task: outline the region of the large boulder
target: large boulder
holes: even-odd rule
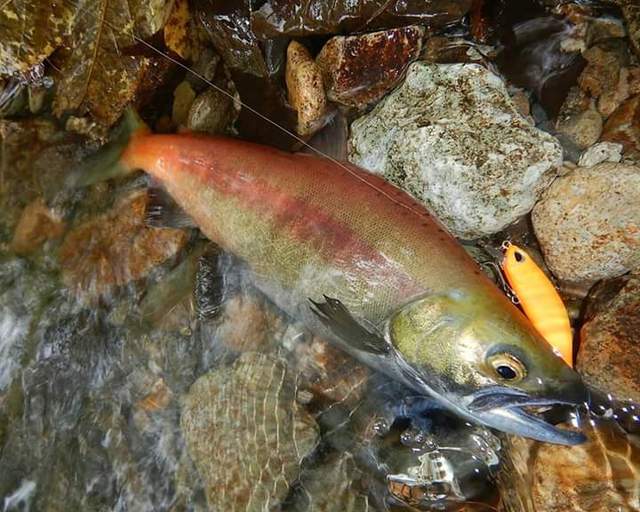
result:
[[[405,82],[370,113],[355,121],[352,126],[350,161],[383,176],[423,201],[448,227],[458,237],[469,239],[496,233],[531,210],[541,192],[549,185],[562,161],[562,148],[554,137],[535,128],[519,113],[500,78],[478,64],[431,64],[416,62],[410,66]]]
[[[603,163],[589,168],[579,168],[555,181],[534,209],[532,216],[534,230],[542,248],[546,263],[554,274],[561,280],[578,283],[591,284],[600,279],[617,277],[640,265],[640,167],[618,163]]]
[[[621,399],[629,399],[640,403],[640,374],[637,370],[640,366],[640,314],[640,274],[636,273],[598,286],[594,291],[587,319],[580,332],[580,347],[577,358],[577,369],[588,383]],[[619,284],[624,284],[618,293],[612,296],[610,288],[620,288]]]

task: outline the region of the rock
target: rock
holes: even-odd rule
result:
[[[197,96],[189,108],[186,120],[186,124],[189,129],[194,131],[215,134],[224,134],[233,122],[237,114],[233,101],[228,96],[213,88],[209,88],[204,92]]]
[[[626,435],[612,422],[594,420],[594,427],[587,421],[583,421],[583,429],[589,438],[586,443],[572,447],[562,446],[546,443],[537,443],[521,438],[510,437],[507,461],[500,479],[503,487],[503,510],[510,512],[552,511],[557,512],[599,512],[612,511],[631,512],[637,510],[640,505],[639,495],[640,449],[637,439]],[[517,478],[518,484],[513,484]]]
[[[591,167],[604,162],[611,162],[616,163],[621,161],[623,148],[621,144],[608,142],[600,142],[587,149],[580,157],[577,164],[581,167]]]
[[[272,312],[265,302],[254,295],[246,294],[239,294],[225,302],[220,325],[216,331],[225,346],[236,352],[245,352],[255,350],[263,350],[267,344],[274,340],[274,332],[281,322],[273,310]]]
[[[315,62],[307,49],[297,41],[292,41],[287,48],[286,80],[289,102],[298,113],[297,132],[303,136],[309,136],[322,127],[325,121],[327,113],[327,104],[322,75],[319,67]]]
[[[611,297],[606,294],[598,294],[599,289],[594,292],[595,297],[590,316],[583,324],[580,335],[580,347],[577,358],[577,368],[587,383],[620,399],[629,399],[640,403],[640,374],[637,370],[640,366],[640,291],[640,274],[636,273],[623,280],[624,285],[617,294]]]
[[[538,197],[554,177],[556,168],[562,164],[562,150],[558,141],[548,134],[536,129],[519,114],[501,79],[483,67],[475,64],[427,64],[420,62],[411,65],[404,84],[385,99],[370,113],[352,123],[350,161],[383,176],[423,201],[457,237],[474,238],[498,232],[530,210]]]
[[[365,391],[369,373],[368,369],[343,352],[323,340],[314,337],[307,343],[298,342],[293,346],[296,356],[296,368],[300,374],[300,386],[310,390],[316,399],[330,403],[340,403],[355,407]]]
[[[297,494],[293,506],[286,508],[293,512],[365,512],[371,510],[371,504],[366,494],[358,489],[357,482],[367,477],[358,469],[352,453],[347,452],[339,454],[333,454],[329,461],[306,472],[301,479],[302,492]]]
[[[68,287],[88,296],[97,296],[107,293],[113,288],[144,277],[155,267],[175,255],[187,242],[188,237],[185,231],[176,229],[148,227],[145,223],[145,215],[148,198],[145,190],[135,192],[123,198],[108,212],[73,228],[66,236],[59,251],[59,258],[63,273],[63,280]]]
[[[204,375],[194,383],[185,399],[181,420],[181,425],[189,453],[204,483],[205,492],[210,509],[223,511],[258,511],[274,509],[288,494],[290,484],[298,478],[301,462],[317,445],[318,431],[313,417],[295,402],[295,376],[289,373],[283,360],[256,353],[245,353],[229,368],[221,368]]]
[[[433,36],[426,40],[421,56],[421,60],[432,63],[448,63],[473,62],[481,64],[485,63],[489,57],[495,57],[496,52],[494,48],[486,45],[479,45],[462,38],[455,38],[443,36]]]
[[[10,248],[18,254],[23,255],[29,254],[39,248],[45,241],[57,238],[61,236],[64,230],[64,224],[60,216],[47,207],[43,199],[41,198],[28,204],[23,211],[16,227],[14,233]]]
[[[186,123],[190,109],[196,97],[196,94],[188,81],[183,81],[178,85],[174,91],[174,99],[172,109],[172,119],[175,125],[180,125]]]
[[[629,73],[629,68],[622,68],[620,71],[618,80],[616,85],[613,89],[606,91],[599,97],[597,102],[598,110],[605,118],[611,114],[630,96]]]
[[[556,128],[559,133],[567,137],[571,143],[575,144],[579,149],[584,149],[592,145],[599,140],[602,130],[603,122],[601,116],[595,107],[594,102],[581,89],[574,87],[569,92],[566,99],[561,108],[556,123]]]
[[[559,279],[574,282],[593,283],[599,279],[616,277],[640,265],[640,168],[632,165],[613,163],[604,163],[588,168],[580,168],[556,180],[546,192],[534,209],[532,215],[533,226],[543,251],[547,265]]]
[[[377,101],[395,87],[402,78],[409,64],[419,56],[424,29],[416,25],[353,36],[336,36],[328,41],[317,56],[316,62],[321,69],[328,98],[332,101],[349,106],[361,108]]]
[[[173,393],[167,386],[165,382],[162,378],[159,378],[153,385],[149,393],[136,403],[136,408],[149,412],[153,412],[165,409],[168,407],[173,397]]]
[[[605,141],[617,142],[622,144],[626,153],[640,150],[640,95],[636,95],[623,103],[608,119],[604,126],[601,139]]]
[[[616,18],[603,16],[589,18],[587,33],[587,45],[590,46],[608,39],[614,39],[627,37],[625,27],[622,21]]]
[[[619,41],[612,41],[591,47],[583,53],[583,57],[589,62],[578,78],[578,83],[581,89],[590,96],[596,98],[600,96],[603,92],[613,90],[616,86],[621,68],[628,63],[628,56],[623,42]]]
[[[629,36],[631,46],[637,55],[640,57],[640,7],[635,0],[619,0],[619,3],[623,3],[622,12]]]

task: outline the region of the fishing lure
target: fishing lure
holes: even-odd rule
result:
[[[567,311],[562,300],[553,284],[530,256],[521,248],[509,242],[505,242],[502,247],[505,251],[501,266],[509,285],[515,293],[522,308],[534,326],[540,333],[571,367],[573,365],[573,336]]]

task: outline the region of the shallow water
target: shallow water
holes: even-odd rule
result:
[[[23,117],[2,121],[0,252],[0,503],[3,511],[94,510],[98,511],[311,510],[477,510],[534,511],[527,443],[462,421],[426,399],[371,372],[285,316],[254,289],[241,262],[215,248],[196,230],[154,230],[142,222],[146,181],[137,177],[80,191],[60,191],[63,174],[97,146],[66,132],[45,113],[39,124]],[[537,95],[535,123],[548,127],[584,64],[578,55],[558,53],[561,42],[573,34],[565,22],[548,16],[541,8],[514,14],[504,6],[491,21],[515,37],[496,66],[513,82]],[[605,455],[593,454],[620,497],[620,511],[640,508],[638,474],[640,463],[635,410],[624,402],[593,423],[592,437]],[[23,208],[42,195],[73,235],[55,236],[19,256],[12,240]],[[521,225],[470,248],[480,263],[491,259],[502,238],[514,236],[535,247],[530,227]],[[450,34],[468,36],[467,22],[445,30]],[[534,456],[542,458],[548,448],[533,447]],[[600,412],[613,406],[605,395]],[[167,106],[149,105],[162,113]]]

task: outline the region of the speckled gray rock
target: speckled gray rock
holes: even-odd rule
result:
[[[600,142],[590,147],[582,153],[578,161],[578,165],[582,167],[591,167],[600,163],[607,162],[612,162],[616,163],[621,161],[623,148],[622,144],[610,142]]]
[[[295,401],[295,377],[288,372],[285,362],[277,358],[254,352],[246,352],[231,367],[215,370],[197,380],[191,388],[185,400],[181,422],[189,453],[203,481],[208,503],[211,510],[228,512],[239,511],[243,512],[272,510],[286,497],[291,483],[298,478],[301,460],[315,448],[318,437],[318,430],[314,418]]]
[[[547,265],[558,278],[571,282],[592,283],[600,279],[616,277],[640,265],[640,167],[617,163],[603,163],[589,168],[579,168],[555,181],[534,209],[532,216],[534,229],[543,251]]]
[[[562,148],[554,137],[535,128],[518,112],[501,79],[483,67],[475,64],[430,64],[418,62],[411,65],[405,82],[370,113],[353,122],[349,160],[365,168],[382,175],[423,201],[448,227],[454,235],[463,238],[475,238],[497,232],[531,210],[539,194],[549,185],[562,161]]]

